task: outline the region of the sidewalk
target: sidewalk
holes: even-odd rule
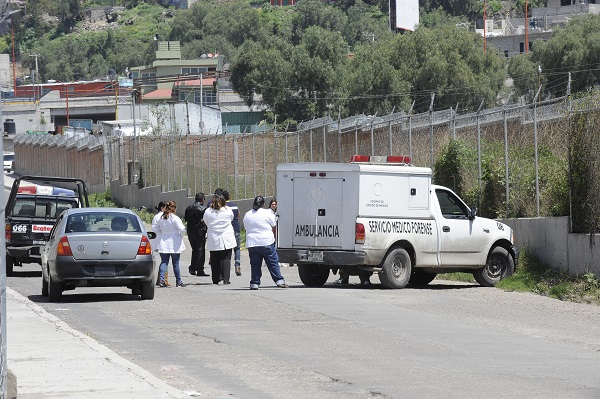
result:
[[[65,323],[39,306],[7,287],[7,338],[8,368],[13,371],[17,379],[17,394],[19,399],[59,398],[137,399],[190,398],[188,394],[171,387],[145,370],[123,358],[91,338],[71,328]]]

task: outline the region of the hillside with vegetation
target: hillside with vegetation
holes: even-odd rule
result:
[[[302,0],[294,7],[271,7],[268,2],[252,2],[248,0],[216,1],[199,1],[188,10],[174,9],[167,0],[127,1],[27,0],[26,11],[12,15],[15,38],[15,54],[23,75],[35,68],[36,59],[29,54],[37,54],[40,82],[51,79],[63,81],[103,78],[113,71],[121,75],[128,67],[149,64],[155,55],[155,34],[162,40],[176,40],[182,43],[182,57],[192,59],[210,53],[223,55],[231,69],[231,79],[236,90],[250,101],[254,92],[259,93],[279,121],[299,121],[327,115],[383,114],[399,110],[421,112],[430,109],[431,93],[435,93],[434,109],[445,109],[460,102],[462,110],[476,110],[483,100],[486,107],[492,107],[510,98],[504,84],[508,70],[516,79],[512,100],[535,91],[537,64],[556,63],[550,51],[533,51],[531,55],[508,65],[505,59],[492,51],[484,52],[482,38],[474,32],[475,22],[482,19],[483,3],[476,0],[421,0],[421,25],[414,33],[391,33],[388,28],[388,2],[381,0],[347,0],[331,3],[314,0]],[[523,14],[524,1],[487,1],[487,17],[507,15],[518,16]],[[110,8],[101,19],[89,20],[88,7]],[[9,53],[11,49],[11,35],[0,37],[0,52]],[[534,7],[543,1],[530,1],[529,6]]]

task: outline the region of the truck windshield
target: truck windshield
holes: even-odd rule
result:
[[[16,198],[12,212],[12,216],[16,216],[42,218],[56,218],[64,211],[71,208],[77,207],[77,199],[73,198]]]

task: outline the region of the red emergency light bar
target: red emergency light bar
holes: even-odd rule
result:
[[[352,155],[350,162],[353,163],[383,163],[406,164],[410,164],[411,160],[409,156],[376,156],[356,155]]]

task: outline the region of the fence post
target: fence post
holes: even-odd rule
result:
[[[310,145],[310,161],[312,164],[313,160],[313,130],[311,125],[310,133],[310,137],[309,135],[310,141],[309,139]],[[314,121],[314,118],[313,119]]]
[[[371,155],[373,156],[375,155],[375,151],[374,134],[374,120],[375,119],[371,120],[370,138],[371,140]]]
[[[478,163],[478,207],[481,207],[481,195],[482,173],[481,150],[481,143],[480,120],[480,112],[483,106],[484,102],[483,99],[476,114],[477,134],[477,141]]]
[[[508,147],[508,135],[507,122],[506,105],[503,110],[504,142],[504,148],[505,152],[504,156],[505,160],[505,180],[506,210],[506,218],[509,218],[509,170]]]
[[[338,159],[341,164],[342,160],[342,154],[341,135],[341,112],[340,115],[338,119],[337,140],[338,146]]]
[[[276,195],[277,189],[277,183],[276,174],[278,162],[277,140],[277,117],[276,115],[274,119],[273,140],[273,144],[274,148],[273,153],[273,165],[274,187],[274,195]]]
[[[217,187],[221,187],[221,168],[219,168],[219,136],[215,134],[215,155],[217,167],[216,174],[217,172]]]
[[[266,195],[267,189],[267,181],[266,183],[267,177],[266,156],[266,137],[267,135],[265,130],[262,134],[263,150],[263,196]]]
[[[212,182],[211,167],[211,152],[210,150],[211,146],[210,146],[212,138],[211,136],[208,136],[207,141],[207,148],[208,164],[207,162],[208,170],[208,183],[209,189],[211,193],[215,191],[214,190],[211,186]]]
[[[572,219],[572,187],[571,164],[571,126],[572,110],[571,87],[571,71],[568,74],[567,96],[568,102],[568,131],[567,135],[568,145],[568,165],[569,187],[569,233],[573,232]]]
[[[392,131],[392,123],[390,118],[389,125],[389,155],[393,155],[393,148]]]
[[[433,106],[435,95],[435,93],[431,93],[431,100],[429,109],[430,119],[430,157],[431,167],[433,170],[434,160],[434,147],[433,140],[434,142],[433,133]]]
[[[540,93],[542,85],[540,84],[538,91],[534,99],[534,145],[535,167],[535,180],[536,202],[536,216],[540,218],[540,208],[539,185],[539,173],[538,150],[538,143],[537,120],[537,103]]]
[[[327,162],[327,158],[326,149],[327,148],[326,141],[326,127],[324,124],[323,129],[323,148],[324,162]]]
[[[256,161],[255,150],[255,135],[256,134],[252,133],[252,151],[253,179],[253,197],[256,197],[256,165],[255,159]]]

